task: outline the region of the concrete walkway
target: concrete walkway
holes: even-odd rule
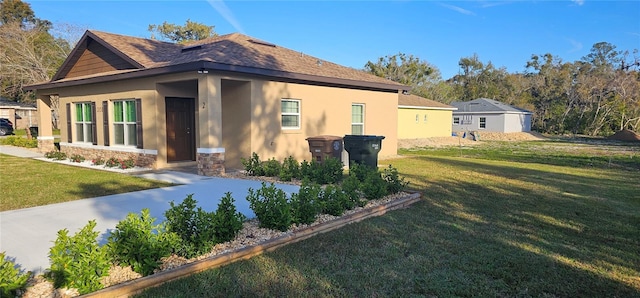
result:
[[[192,194],[199,206],[208,211],[215,211],[220,200],[227,191],[231,193],[238,211],[250,218],[254,216],[246,199],[249,188],[257,189],[261,187],[260,181],[200,176],[186,173],[170,171],[157,171],[148,173],[135,174],[144,178],[180,183],[184,185],[113,195],[23,209],[0,212],[0,251],[5,251],[7,256],[20,265],[21,269],[40,273],[49,267],[48,252],[56,238],[59,230],[68,228],[70,236],[74,234],[91,220],[95,219],[97,223],[96,230],[100,232],[99,241],[105,243],[111,229],[130,212],[138,213],[144,208],[148,208],[151,214],[158,222],[164,220],[164,211],[168,209],[170,201],[181,202],[188,194]],[[0,146],[0,153],[30,158],[42,158],[42,154],[25,152],[29,150],[8,146]],[[299,190],[298,186],[277,183],[277,187],[290,194]],[[46,191],[46,186],[42,186],[42,191]],[[2,201],[12,199],[2,197]]]

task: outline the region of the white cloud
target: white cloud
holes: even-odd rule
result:
[[[235,30],[243,34],[245,34],[245,33],[238,21],[235,18],[235,17],[223,0],[207,0],[207,1],[223,18],[235,28]]]
[[[575,3],[579,6],[582,6],[584,4],[585,0],[570,0]]]
[[[444,7],[462,14],[469,15],[475,15],[475,13],[471,11],[467,10],[457,6],[446,4],[439,3],[441,4],[440,5]]]

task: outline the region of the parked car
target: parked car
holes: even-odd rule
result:
[[[0,136],[2,136],[12,134],[14,129],[13,124],[9,119],[4,118],[0,118]]]

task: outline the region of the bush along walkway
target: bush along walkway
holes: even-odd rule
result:
[[[264,182],[259,189],[249,189],[247,199],[257,218],[248,220],[236,210],[233,197],[228,193],[222,198],[216,211],[208,212],[197,206],[197,202],[190,194],[180,203],[171,202],[170,207],[164,214],[166,221],[157,224],[146,209],[139,214],[131,213],[117,225],[108,238],[106,245],[98,245],[98,232],[94,231],[95,221],[91,221],[75,235],[70,235],[67,229],[59,230],[57,238],[49,252],[50,266],[43,275],[31,280],[28,290],[24,274],[5,270],[13,265],[9,260],[0,260],[0,274],[8,273],[10,287],[1,289],[11,295],[42,296],[52,294],[41,292],[56,289],[61,296],[86,294],[111,297],[125,295],[184,276],[259,254],[339,227],[409,205],[419,200],[420,195],[403,192],[407,184],[391,166],[382,172],[363,166],[354,166],[344,178],[340,162],[304,163],[300,166],[290,158],[287,163],[291,179],[301,179],[302,183],[299,192],[288,197],[284,191]],[[280,168],[273,173],[282,174],[282,167],[278,162],[272,160],[265,162],[253,163],[252,167],[268,164],[271,169]]]

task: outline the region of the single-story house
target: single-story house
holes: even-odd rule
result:
[[[214,175],[229,169],[242,169],[241,158],[249,158],[254,151],[263,159],[274,158],[281,160],[291,155],[298,160],[311,160],[307,138],[311,136],[360,134],[385,136],[379,157],[395,155],[397,150],[397,114],[387,112],[397,109],[399,94],[408,90],[407,86],[354,69],[326,61],[258,39],[236,33],[184,44],[178,44],[95,31],[86,32],[60,68],[50,81],[29,86],[26,90],[36,90],[40,124],[39,149],[45,152],[54,148],[50,127],[45,127],[51,120],[51,96],[59,97],[61,132],[60,149],[68,154],[80,154],[88,158],[105,157],[134,158],[139,165],[160,168],[194,165],[200,175]]]
[[[532,112],[496,101],[496,100],[484,98],[479,98],[466,102],[453,102],[450,104],[458,109],[453,112],[452,130],[455,132],[466,131],[477,131],[500,132],[508,133],[513,132],[527,132],[531,131],[531,120]]]
[[[13,124],[15,129],[24,129],[35,126],[38,126],[37,111],[36,107],[32,104],[15,102],[4,98],[0,98],[0,118],[5,118],[10,120]]]
[[[452,113],[456,108],[452,106],[411,94],[400,94],[398,101],[398,139],[415,139],[437,137],[447,137],[452,135],[451,125]]]

